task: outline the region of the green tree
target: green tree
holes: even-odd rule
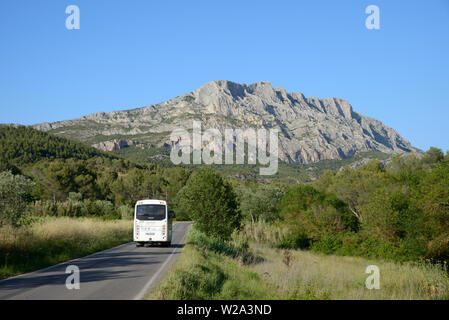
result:
[[[294,186],[284,196],[279,205],[279,213],[284,222],[289,226],[291,231],[298,239],[302,239],[302,243],[307,243],[307,239],[316,241],[328,233],[335,234],[347,231],[357,231],[358,227],[358,221],[349,211],[347,205],[331,193],[325,193],[317,190],[310,186]]]
[[[109,153],[103,152],[85,144],[49,134],[29,127],[8,125],[0,125],[0,139],[2,142],[0,145],[0,157],[14,165],[21,165],[36,162],[40,160],[47,159],[51,160],[56,159],[65,159],[69,158],[84,159],[88,159],[97,156],[113,159],[117,157]]]
[[[167,182],[161,174],[149,170],[134,168],[129,170],[128,174],[116,180],[111,186],[111,190],[117,203],[125,204],[133,206],[137,200],[146,199],[165,199]]]
[[[238,186],[236,190],[238,194],[239,201],[242,214],[245,219],[253,221],[261,220],[268,221],[275,221],[278,217],[277,210],[278,202],[283,198],[284,192],[280,188],[267,185],[262,185],[257,187],[255,191],[248,187],[242,186]]]
[[[434,147],[429,147],[431,148],[427,151],[426,152],[422,159],[421,158],[422,163],[429,165],[433,165],[443,160],[444,158],[444,154],[441,149]]]
[[[163,169],[161,173],[166,181],[167,182],[165,188],[164,192],[167,196],[168,204],[178,215],[179,199],[178,194],[180,190],[184,187],[190,175],[190,171],[179,167],[174,167],[176,168]]]
[[[189,217],[195,220],[197,227],[208,235],[220,237],[224,239],[228,239],[234,230],[239,229],[241,225],[241,214],[238,205],[237,198],[231,185],[227,182],[223,180],[221,176],[210,168],[205,168],[194,173],[190,178],[180,194],[180,205],[183,211],[187,213]]]
[[[96,183],[98,186],[99,191],[102,199],[113,200],[114,198],[113,191],[112,193],[111,187],[116,180],[117,180],[118,176],[117,172],[114,171],[108,168],[107,169],[103,169],[102,171],[97,177]]]
[[[27,203],[29,199],[29,195],[33,182],[21,175],[13,175],[9,170],[4,172],[0,173],[0,225],[8,224],[16,227],[19,223],[20,219],[25,213]]]
[[[414,209],[420,212],[418,220],[420,224],[422,232],[417,236],[423,240],[426,244],[425,246],[426,250],[425,257],[432,258],[444,261],[449,259],[449,167],[449,163],[443,162],[437,165],[423,177],[418,189],[413,197]]]
[[[325,170],[318,180],[317,180],[313,183],[313,187],[317,189],[318,190],[326,192],[333,183],[334,181],[335,174],[333,171],[329,170]]]
[[[353,215],[357,218],[359,222],[363,222],[363,217],[360,208],[367,199],[372,191],[383,183],[384,172],[378,160],[372,160],[356,170],[348,167],[336,174],[331,185],[328,189],[328,191],[332,192],[340,199],[348,204],[349,209]]]
[[[11,171],[13,175],[22,174],[21,170],[17,167],[14,165],[10,164],[10,162],[6,160],[1,159],[1,154],[0,157],[0,172],[7,171]]]
[[[394,184],[386,181],[384,184],[371,191],[364,201],[359,205],[359,209],[364,218],[362,227],[364,232],[371,237],[383,241],[387,241],[398,246],[402,239],[408,236],[410,222],[417,218],[414,211],[410,209],[410,196],[406,189],[402,188],[401,184]]]

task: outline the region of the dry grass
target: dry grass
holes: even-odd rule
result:
[[[252,269],[267,281],[275,286],[289,298],[294,299],[438,299],[449,299],[449,280],[448,273],[439,266],[426,263],[414,264],[409,263],[399,264],[389,262],[368,260],[362,258],[327,255],[297,250],[286,250],[270,248],[265,245],[256,244],[252,246],[257,253],[265,258],[263,262],[253,265]],[[370,265],[377,265],[380,270],[380,289],[368,290],[365,285],[365,280],[370,275],[365,273],[366,267]]]
[[[31,229],[35,237],[39,237],[40,239],[51,240],[56,240],[62,237],[67,237],[75,241],[80,238],[91,238],[94,234],[98,241],[102,238],[106,238],[115,233],[121,233],[124,231],[132,231],[133,221],[125,220],[119,220],[105,221],[92,219],[55,218],[46,220],[44,223],[39,223],[32,225]]]
[[[106,236],[111,233],[120,232],[124,230],[132,230],[132,221],[126,220],[122,220],[104,221],[95,219],[83,218],[73,218],[63,217],[59,218],[50,217],[41,219],[29,226],[14,228],[10,226],[5,226],[0,229],[0,248],[3,249],[12,246],[27,247],[31,242],[40,241],[55,241],[63,239],[67,239],[75,241],[84,238],[90,238],[95,235],[97,239]]]
[[[423,262],[417,263],[398,263],[355,257],[328,255],[308,251],[276,249],[276,245],[288,236],[287,228],[259,221],[248,223],[241,232],[252,242],[251,247],[256,254],[263,257],[264,261],[252,267],[263,279],[276,286],[287,298],[298,299],[449,299],[449,279],[447,267]],[[377,265],[380,270],[380,290],[368,290],[365,285],[366,278],[370,275],[364,272],[369,265]]]
[[[273,246],[275,246],[288,236],[289,232],[288,228],[284,225],[285,226],[280,226],[262,221],[255,221],[246,223],[242,232],[248,239],[257,243],[266,244]]]
[[[0,228],[0,279],[30,271],[106,249],[132,240],[132,221],[124,220],[105,221],[85,218],[43,218],[29,226],[14,228],[7,226]]]

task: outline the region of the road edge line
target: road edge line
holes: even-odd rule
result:
[[[173,255],[178,248],[174,248],[170,255],[162,265],[157,271],[150,279],[140,291],[133,299],[134,300],[141,300],[146,294],[153,283],[157,278],[161,272],[171,259],[172,259]],[[185,234],[182,239],[181,244],[184,244],[185,240],[191,226],[190,224]],[[182,247],[181,250],[182,252]]]

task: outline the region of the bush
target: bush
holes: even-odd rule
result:
[[[113,214],[114,209],[114,205],[110,201],[102,200],[95,200],[97,201],[89,200],[85,200],[84,203],[85,209],[87,212],[86,211],[86,215],[92,216],[96,216],[100,217],[105,216],[112,214]]]
[[[318,241],[327,234],[336,234],[351,230],[356,231],[358,228],[358,221],[349,211],[347,205],[332,194],[319,191],[310,186],[295,186],[286,193],[279,204],[280,217],[283,219],[285,224],[289,226],[291,234],[289,238],[285,239],[283,245],[287,247],[296,243],[302,246],[306,246],[311,241]]]
[[[240,185],[237,189],[241,212],[244,218],[249,221],[257,221],[261,220],[268,221],[275,221],[278,217],[277,207],[279,202],[283,196],[283,191],[279,188],[267,185],[263,185],[254,190]]]
[[[73,192],[69,192],[68,199],[68,200],[76,202],[78,202],[82,200],[82,195],[81,193]]]
[[[99,200],[94,201],[92,200],[76,201],[70,200],[62,202],[40,200],[33,202],[35,203],[28,206],[28,211],[31,216],[40,217],[50,216],[57,217],[99,217],[104,220],[123,219],[129,220],[133,218],[133,209],[126,206],[115,207],[111,201]]]
[[[337,250],[342,248],[342,240],[340,236],[335,234],[327,233],[318,241],[313,243],[311,246],[311,249],[317,251],[322,252],[328,254],[334,254]]]
[[[309,248],[311,243],[311,239],[310,239],[305,236],[301,234],[298,234],[292,233],[279,241],[277,245],[279,248],[288,249],[297,249],[295,248],[305,249]]]
[[[117,207],[117,211],[120,215],[121,219],[126,220],[133,220],[134,216],[134,209],[130,207],[124,205]]]
[[[121,214],[117,211],[114,210],[114,211],[109,212],[109,213],[102,216],[101,215],[101,219],[105,221],[112,220],[116,220],[121,219]]]
[[[196,245],[200,248],[207,250],[213,251],[217,253],[223,254],[233,258],[240,258],[242,262],[246,264],[248,263],[255,262],[259,260],[251,251],[249,247],[248,239],[242,234],[234,232],[232,236],[232,240],[224,240],[220,237],[208,236],[194,227],[191,230],[189,234],[188,243]]]

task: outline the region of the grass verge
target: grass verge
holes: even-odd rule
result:
[[[208,238],[193,227],[189,233],[186,244],[179,259],[159,285],[151,291],[147,299],[182,300],[202,300],[225,299],[235,300],[248,299],[279,299],[276,288],[272,285],[260,278],[256,272],[252,271],[247,263],[254,260],[245,248],[245,244],[239,243],[239,240],[232,242],[225,242],[218,239]]]
[[[6,227],[0,228],[0,279],[2,279],[49,266],[65,261],[81,257],[95,252],[104,250],[127,242],[132,241],[132,221],[124,220],[105,221],[88,218],[45,218],[26,226],[18,228]]]
[[[355,299],[379,300],[440,299],[449,299],[449,276],[444,266],[422,262],[418,263],[399,263],[355,257],[345,257],[298,250],[273,248],[267,243],[254,242],[249,245],[244,235],[234,235],[233,240],[228,242],[207,237],[193,227],[189,234],[186,245],[180,257],[164,279],[149,295],[147,299],[199,299],[226,299],[235,300],[246,299],[250,300],[265,299],[324,300],[330,299],[337,300]],[[370,274],[364,272],[369,265],[376,265],[380,271],[380,289],[368,290],[364,282]]]

